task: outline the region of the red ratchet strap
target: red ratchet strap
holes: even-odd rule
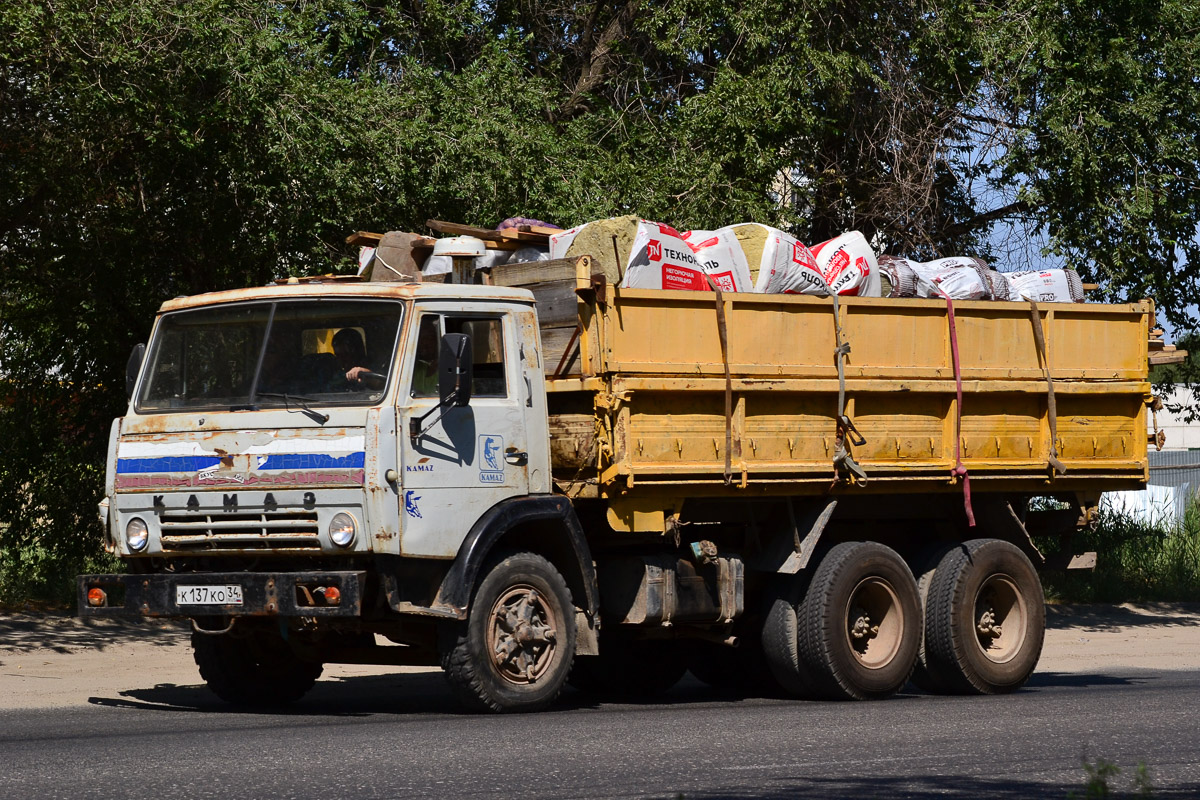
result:
[[[961,433],[962,381],[953,304],[950,296],[939,288],[939,292],[946,301],[948,313],[948,323],[951,346],[952,361],[956,386],[956,410],[954,450],[956,463],[951,476],[962,478],[965,511],[969,526],[974,528],[976,524],[971,501],[969,474],[961,458]]]

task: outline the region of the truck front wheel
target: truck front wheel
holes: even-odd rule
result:
[[[880,699],[894,694],[905,684],[913,670],[920,642],[921,624],[920,603],[915,579],[903,559],[892,549],[874,542],[846,542],[834,546],[819,563],[796,613],[798,654],[803,674],[816,695],[832,699]]]
[[[322,664],[300,660],[285,640],[274,630],[262,630],[244,635],[230,634],[215,635],[194,631],[192,638],[194,657],[202,677],[213,692],[224,701],[237,705],[267,707],[283,706],[298,700],[311,688],[322,672]]]
[[[576,635],[574,609],[565,580],[549,561],[535,553],[519,552],[494,560],[475,590],[466,624],[454,627],[442,651],[442,664],[453,691],[465,705],[475,710],[501,712],[534,711],[555,701],[567,678],[574,656]]]
[[[1037,573],[1026,555],[1013,544],[997,539],[970,540],[946,553],[933,572],[926,604],[925,657],[929,688],[942,693],[991,694],[1010,692],[1024,685],[1036,666],[1044,639],[1045,613],[1043,593]]]

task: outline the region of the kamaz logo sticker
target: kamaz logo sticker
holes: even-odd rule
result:
[[[480,483],[504,483],[504,472],[503,453],[504,443],[503,438],[497,435],[484,435],[479,436]]]
[[[422,518],[417,502],[421,499],[421,496],[415,494],[415,490],[408,490],[405,494],[405,511],[408,516],[414,518]]]

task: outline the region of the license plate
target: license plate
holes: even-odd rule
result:
[[[243,596],[242,585],[220,585],[196,586],[176,585],[176,605],[243,605]]]

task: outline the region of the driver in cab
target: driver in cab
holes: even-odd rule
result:
[[[345,379],[352,389],[363,387],[374,389],[382,388],[386,381],[385,376],[373,371],[368,366],[363,366],[367,361],[365,347],[360,333],[352,328],[343,328],[334,335],[332,342],[334,353],[344,374]]]

